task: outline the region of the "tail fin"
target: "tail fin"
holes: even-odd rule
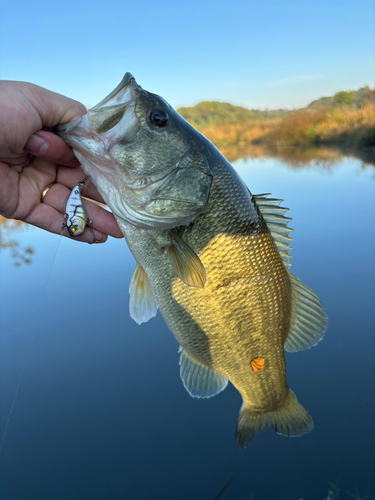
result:
[[[283,406],[273,411],[259,413],[251,412],[243,402],[240,411],[236,429],[236,438],[239,448],[243,449],[251,442],[255,435],[264,429],[270,427],[274,429],[277,433],[287,436],[300,436],[313,430],[313,420],[307,411],[299,404],[295,395],[290,389],[289,393]]]

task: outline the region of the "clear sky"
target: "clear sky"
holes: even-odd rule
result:
[[[192,105],[202,100],[219,100],[254,108],[299,107],[307,105],[311,100],[345,89],[352,89],[375,84],[375,21],[373,0],[225,0],[179,0],[131,0],[0,0],[0,78],[29,81],[77,99],[90,106],[94,105],[117,85],[126,71],[130,71],[144,89],[161,95],[175,107]]]

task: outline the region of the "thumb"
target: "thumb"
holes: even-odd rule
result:
[[[43,128],[52,129],[56,124],[68,122],[86,113],[86,107],[79,102],[29,83],[4,81],[0,85],[0,103],[2,111],[0,122],[0,152],[2,157],[10,158],[22,155],[25,146],[31,137]],[[37,147],[36,143],[27,145]],[[37,136],[41,137],[39,132]]]
[[[60,123],[67,123],[85,114],[87,111],[86,107],[81,103],[62,95],[32,84],[19,82],[20,85],[27,85],[28,99],[39,114],[43,128],[51,129],[56,125]]]
[[[60,137],[53,133],[48,131],[41,130],[30,136],[24,148],[25,151],[37,157],[65,166],[76,167],[81,165],[74,155],[71,147],[66,144]]]

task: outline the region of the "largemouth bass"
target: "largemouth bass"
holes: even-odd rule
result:
[[[232,167],[214,146],[177,114],[165,100],[142,89],[128,72],[117,88],[85,115],[71,123],[59,125],[55,130],[73,149],[83,168],[113,212],[136,262],[130,286],[130,314],[139,323],[150,320],[159,309],[167,325],[180,345],[180,373],[184,386],[193,397],[209,398],[224,389],[229,380],[241,394],[243,400],[235,436],[242,449],[263,429],[269,427],[286,436],[297,436],[312,431],[313,420],[288,387],[286,379],[284,351],[298,351],[315,345],[323,336],[327,323],[327,317],[317,296],[289,272],[290,229],[279,200],[263,195],[253,196]]]

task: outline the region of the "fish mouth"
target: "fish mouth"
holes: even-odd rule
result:
[[[133,83],[138,89],[134,76],[130,72],[126,72],[123,78],[117,87],[106,97],[91,109],[99,109],[109,104],[121,103],[123,99],[123,92],[129,85]]]
[[[76,150],[82,153],[92,153],[96,155],[108,156],[108,152],[112,144],[121,139],[122,142],[130,142],[139,128],[139,124],[135,112],[135,105],[136,99],[141,89],[136,82],[134,77],[131,73],[127,72],[117,87],[106,97],[96,105],[88,110],[86,114],[71,122],[56,125],[53,129],[53,132],[60,136],[64,141]]]

